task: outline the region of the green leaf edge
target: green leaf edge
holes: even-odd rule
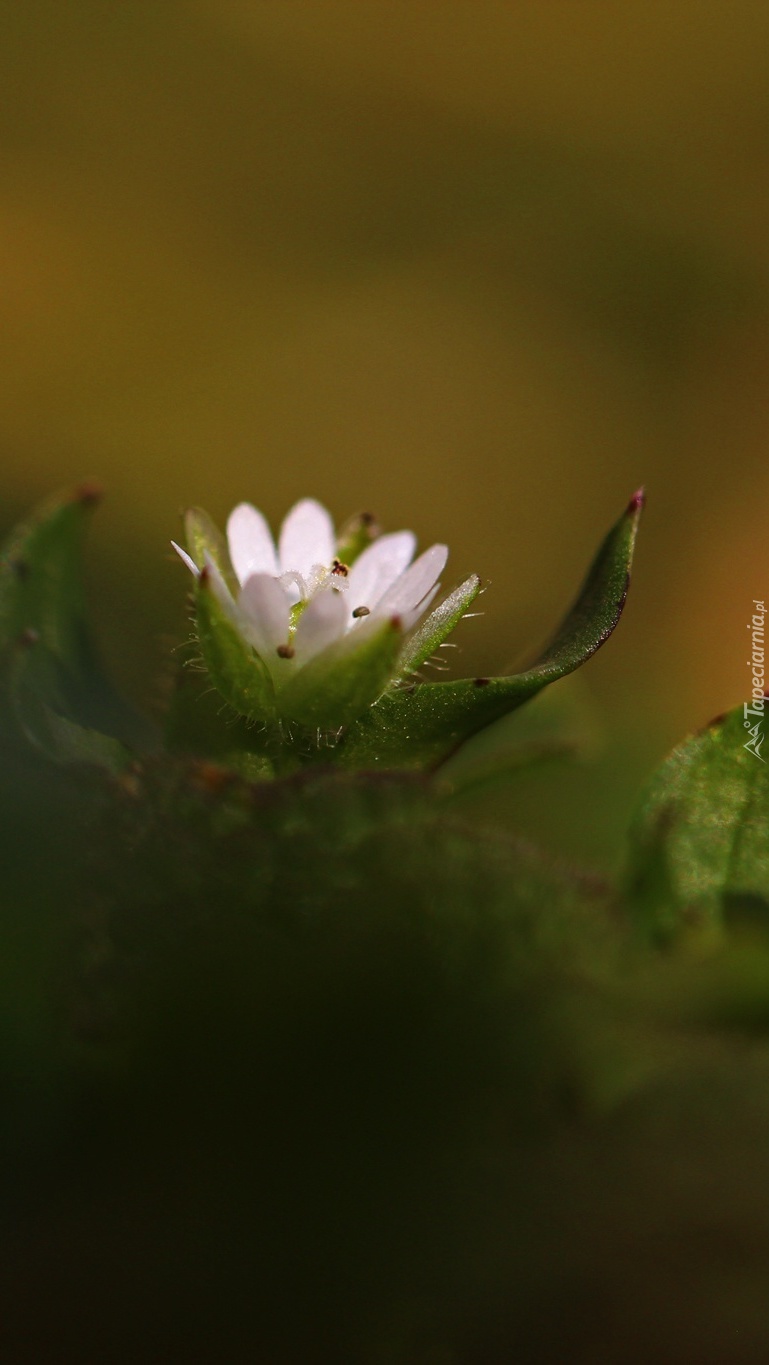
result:
[[[458,681],[421,684],[389,690],[342,738],[335,759],[343,767],[436,767],[470,737],[526,702],[549,684],[580,667],[606,642],[618,624],[626,601],[639,523],[645,502],[644,490],[639,488],[598,549],[576,599],[554,635],[528,670],[508,677],[467,679]]]
[[[87,627],[85,595],[80,568],[84,539],[92,511],[104,495],[99,485],[86,481],[72,490],[48,498],[10,532],[0,551],[0,652],[3,687],[19,733],[35,748],[56,763],[88,763],[119,773],[132,760],[127,743],[140,749],[154,745],[153,727],[121,698],[103,673]]]
[[[744,715],[742,705],[719,717],[675,747],[655,772],[643,792],[628,832],[629,850],[622,881],[626,899],[639,925],[657,942],[668,942],[679,934],[719,934],[725,929],[724,897],[733,896],[760,896],[769,906],[769,769],[765,761],[745,751]]]

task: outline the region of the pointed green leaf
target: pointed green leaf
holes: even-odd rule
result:
[[[279,694],[279,705],[282,716],[314,728],[336,729],[353,721],[376,700],[391,679],[402,642],[402,631],[399,619],[373,621],[355,629],[335,644],[328,647],[296,672]]]
[[[228,546],[225,537],[206,512],[198,508],[191,508],[185,513],[184,522],[186,544],[190,555],[199,568],[204,567],[207,554],[220,572],[230,590],[235,592],[237,585],[230,561]]]
[[[125,704],[103,675],[87,629],[80,562],[83,540],[91,512],[101,494],[93,487],[86,484],[70,495],[48,501],[11,535],[0,554],[0,647],[5,685],[11,709],[27,737],[56,761],[74,761],[82,748],[84,761],[95,762],[100,745],[108,767],[114,767],[121,740],[135,747],[145,747],[152,739],[150,727]]]
[[[415,671],[430,658],[459,623],[481,590],[481,579],[476,575],[471,575],[448,596],[421,624],[407,640],[398,660],[398,672],[402,675]]]
[[[684,930],[718,930],[728,918],[729,904],[746,903],[763,904],[764,923],[769,930],[769,765],[746,745],[751,742],[742,706],[679,745],[661,767],[648,788],[631,831],[632,849],[627,881],[630,898],[641,920],[655,937],[665,940]],[[748,726],[757,723],[755,717],[748,717]],[[769,718],[760,725],[769,726]]]
[[[275,691],[268,669],[258,654],[244,638],[236,623],[234,602],[229,611],[214,587],[214,578],[211,569],[204,569],[197,581],[196,596],[196,620],[198,640],[211,681],[222,696],[238,713],[258,722],[269,722],[275,719]]]
[[[14,715],[21,731],[30,744],[55,763],[82,763],[94,765],[115,774],[124,771],[131,761],[130,753],[119,740],[110,735],[79,723],[68,716],[67,680],[55,658],[42,643],[30,637],[21,641],[14,651],[10,669],[10,689]]]
[[[618,622],[624,605],[643,498],[639,491],[603,542],[576,600],[555,635],[532,666],[522,673],[504,678],[481,678],[392,689],[352,727],[337,749],[337,761],[349,767],[382,766],[426,767],[439,763],[468,738],[537,694],[544,687],[579,667],[608,639]]]
[[[72,674],[87,672],[92,665],[92,654],[85,627],[85,610],[80,565],[83,542],[91,513],[101,496],[95,488],[84,486],[72,495],[53,499],[43,505],[12,533],[0,553],[0,644],[13,644],[25,632],[32,632]]]

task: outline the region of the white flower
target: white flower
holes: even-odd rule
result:
[[[416,539],[409,530],[382,535],[364,549],[349,567],[339,560],[333,524],[328,511],[314,499],[303,499],[290,510],[281,527],[277,548],[263,514],[246,502],[236,507],[227,521],[227,538],[230,560],[239,589],[234,597],[208,551],[201,566],[174,542],[174,547],[194,575],[206,574],[217,596],[243,636],[265,662],[277,688],[323,651],[349,635],[350,655],[386,620],[395,621],[403,633],[413,628],[436,595],[448,554],[447,546],[435,544],[414,560]]]

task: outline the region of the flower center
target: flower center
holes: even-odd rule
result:
[[[290,607],[289,640],[286,646],[282,646],[278,651],[281,658],[291,658],[293,654],[292,642],[300,617],[313,597],[320,591],[347,591],[348,585],[349,567],[340,560],[335,558],[330,568],[319,564],[313,565],[309,574],[303,575],[296,571],[287,571],[280,575],[278,580],[292,598],[296,598]]]

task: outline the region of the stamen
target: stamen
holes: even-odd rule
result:
[[[349,567],[336,557],[332,562],[331,573],[346,578],[349,573]]]
[[[370,609],[365,606],[359,606],[352,611],[353,618],[361,618],[370,614]]]
[[[295,650],[293,646],[289,644],[284,644],[277,646],[276,652],[279,657],[283,659],[292,659],[295,654]]]

